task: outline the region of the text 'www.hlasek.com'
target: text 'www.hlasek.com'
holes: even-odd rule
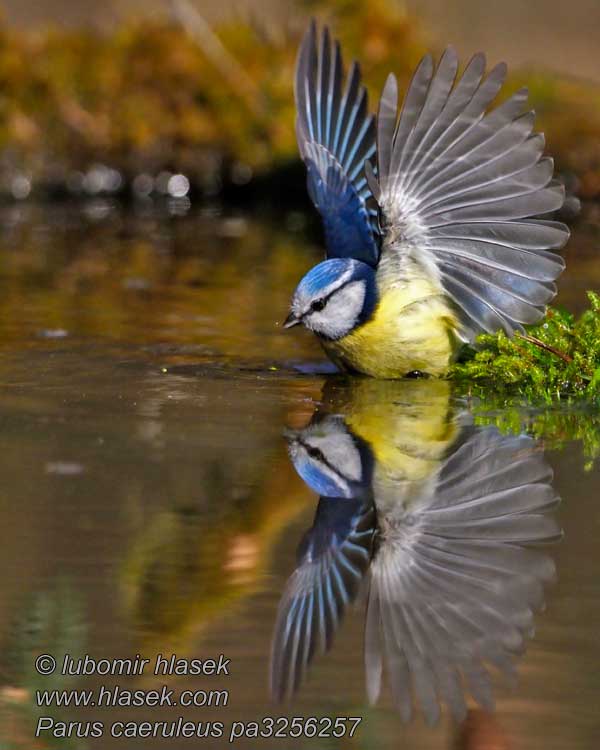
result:
[[[204,678],[230,677],[231,660],[223,655],[205,659],[183,659],[174,654],[168,655],[159,654],[151,660],[137,655],[133,658],[117,659],[94,659],[89,654],[80,658],[66,654],[58,660],[52,654],[42,654],[34,661],[37,674],[48,677],[48,688],[36,690],[35,698],[38,710],[35,738],[92,738],[109,737],[117,739],[153,738],[226,739],[230,744],[242,739],[342,738],[353,737],[363,717],[295,716],[264,716],[254,720],[198,720],[198,713],[207,709],[221,710],[230,707],[230,691],[226,689],[210,689],[205,685],[200,689],[179,688],[164,684],[148,689],[114,683],[113,678],[163,678],[191,677]],[[67,689],[50,684],[55,677],[61,678],[57,685],[77,677],[106,677],[106,682],[91,689]],[[63,714],[85,711],[86,720],[64,719]],[[127,718],[106,718],[108,708],[113,717],[120,710],[128,714]],[[152,719],[152,709],[161,714],[161,719]],[[162,718],[164,710],[170,710],[169,718]],[[136,709],[136,718],[131,718],[131,709]],[[86,718],[98,710],[98,717]]]

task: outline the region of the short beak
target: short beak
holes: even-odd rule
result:
[[[283,328],[287,329],[295,326],[301,323],[301,318],[296,316],[294,312],[291,310],[283,324]]]
[[[283,431],[283,437],[289,442],[296,442],[299,437],[299,432],[290,428],[285,427]]]

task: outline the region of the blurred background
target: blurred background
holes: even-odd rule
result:
[[[474,0],[460,0],[450,3],[439,0],[395,0],[395,4],[421,20],[439,43],[444,44],[450,39],[465,54],[482,47],[492,56],[505,58],[514,64],[537,63],[561,72],[599,81],[597,34],[600,23],[600,8],[594,0],[577,0],[568,4],[556,1],[533,0],[526,3],[519,0],[507,0],[502,3],[481,3]],[[4,0],[5,20],[22,28],[53,25],[83,26],[107,29],[126,20],[163,16],[168,13],[170,0],[108,0],[100,5],[90,0],[48,0],[44,2]],[[302,0],[226,0],[218,3],[213,0],[190,0],[194,7],[211,23],[218,23],[234,15],[260,14],[267,17],[262,22],[277,24],[293,16],[300,17],[304,10]]]
[[[448,42],[457,46],[463,60],[482,48],[492,63],[506,59],[512,73],[507,91],[526,83],[558,168],[586,199],[600,193],[600,146],[596,136],[600,122],[600,65],[597,35],[600,24],[600,6],[592,0],[485,3],[463,0],[450,4],[435,0],[374,0],[366,4],[353,0],[232,0],[217,3],[210,0],[114,0],[104,3],[51,0],[44,2],[4,0],[0,24],[0,112],[1,186],[4,194],[20,200],[34,193],[71,196],[85,193],[144,197],[151,194],[212,195],[232,189],[245,199],[281,187],[282,181],[263,181],[278,174],[294,201],[293,189],[300,183],[285,171],[297,161],[293,124],[292,76],[297,43],[311,13],[329,22],[341,40],[346,58],[359,57],[371,94],[376,97],[389,70],[395,70],[403,84],[425,50],[440,51]]]

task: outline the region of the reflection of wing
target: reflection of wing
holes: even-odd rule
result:
[[[373,116],[368,113],[366,89],[361,85],[358,64],[353,64],[344,87],[341,55],[338,42],[331,44],[328,29],[324,28],[321,38],[317,40],[316,27],[313,21],[304,39],[299,54],[296,75],[295,95],[298,113],[296,128],[300,152],[308,171],[307,181],[309,193],[324,222],[328,257],[350,257],[375,265],[378,259],[378,247],[376,239],[376,211],[364,172],[364,162],[375,154],[375,129]]]
[[[494,428],[472,429],[439,470],[436,483],[425,482],[423,495],[408,511],[401,504],[378,518],[381,536],[376,555],[371,566],[365,650],[368,695],[372,702],[378,698],[384,662],[389,676],[393,698],[405,721],[412,713],[411,685],[427,721],[433,722],[439,717],[439,703],[445,703],[457,719],[465,715],[464,681],[468,690],[483,707],[490,707],[493,701],[486,662],[508,675],[512,672],[512,656],[521,650],[525,639],[531,632],[534,610],[543,603],[542,584],[553,577],[553,563],[544,553],[522,547],[522,543],[548,541],[560,535],[555,521],[545,513],[559,501],[551,486],[551,472],[531,438],[503,436]]]
[[[371,503],[358,500],[322,497],[319,502],[314,524],[305,537],[299,551],[300,563],[288,581],[279,606],[272,647],[271,674],[271,693],[278,701],[289,697],[299,686],[307,667],[315,653],[329,649],[336,630],[348,605],[354,601],[370,561],[374,526],[374,511]]]

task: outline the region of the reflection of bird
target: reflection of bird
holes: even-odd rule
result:
[[[523,545],[556,539],[561,532],[548,512],[558,501],[551,485],[552,473],[533,440],[525,435],[503,435],[494,427],[474,427],[465,415],[454,416],[439,381],[393,382],[359,381],[344,404],[343,394],[336,394],[336,407],[342,406],[345,415],[319,416],[305,429],[288,435],[290,455],[304,482],[321,495],[315,520],[300,548],[298,565],[288,582],[280,604],[273,642],[271,685],[276,698],[289,697],[298,686],[314,653],[327,649],[347,606],[354,600],[363,581],[368,591],[365,636],[367,694],[372,703],[378,699],[384,667],[395,704],[405,721],[412,715],[413,693],[428,721],[436,721],[443,702],[458,720],[466,715],[465,691],[487,709],[493,704],[488,664],[511,676],[514,659],[532,632],[533,612],[543,604],[543,584],[553,577],[554,565],[547,555]],[[371,425],[374,415],[381,421],[378,434]],[[420,424],[420,439],[410,432]]]
[[[339,44],[331,45],[327,28],[318,41],[314,23],[302,43],[296,72],[297,134],[300,151],[308,169],[308,190],[324,222],[328,258],[307,272],[294,293],[286,327],[301,323],[316,333],[330,358],[344,369],[383,378],[400,377],[415,370],[437,375],[445,371],[461,342],[474,340],[478,332],[504,330],[509,334],[539,320],[555,292],[554,282],[564,267],[563,259],[547,250],[562,248],[568,237],[567,227],[557,222],[530,218],[562,207],[564,188],[552,180],[553,161],[543,157],[544,138],[533,132],[533,112],[522,113],[527,94],[523,89],[486,115],[506,76],[506,65],[497,65],[484,79],[485,57],[476,54],[457,81],[458,60],[453,49],[447,48],[435,70],[431,55],[422,59],[398,112],[396,78],[389,76],[380,101],[377,124],[367,110],[367,98],[355,63],[344,86]],[[376,174],[369,161],[376,155]]]
[[[271,692],[279,700],[289,697],[299,686],[308,665],[316,652],[328,650],[348,604],[358,595],[362,580],[369,566],[374,533],[374,510],[372,504],[355,500],[321,496],[313,526],[305,536],[299,548],[300,563],[289,581],[279,607],[279,615],[272,647]]]

